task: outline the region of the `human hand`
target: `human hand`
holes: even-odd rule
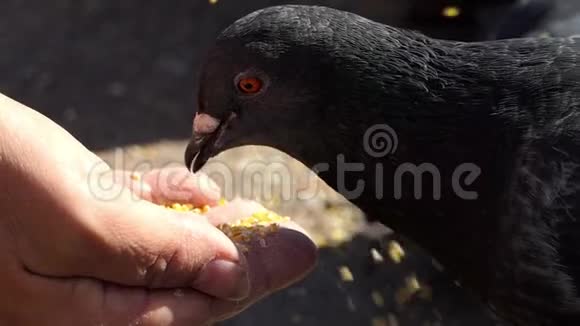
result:
[[[127,172],[114,172],[65,131],[45,117],[5,97],[0,96],[0,204],[0,263],[3,267],[0,273],[0,320],[3,325],[203,325],[232,316],[263,297],[303,277],[316,262],[316,250],[312,243],[297,226],[291,225],[268,237],[266,248],[254,246],[245,257],[228,238],[214,226],[219,223],[247,216],[261,207],[255,203],[240,201],[214,208],[204,216],[169,210],[157,204],[165,202],[175,202],[214,205],[219,197],[219,191],[205,175],[191,175],[186,169],[152,170],[136,180]]]

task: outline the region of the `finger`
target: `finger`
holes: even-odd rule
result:
[[[216,299],[204,294],[190,289],[158,290],[148,291],[140,289],[112,286],[105,286],[103,291],[102,298],[102,318],[98,322],[107,325],[141,325],[146,326],[181,325],[185,326],[196,325],[207,325],[213,318],[212,308]]]
[[[247,248],[246,253],[250,274],[251,293],[247,299],[237,302],[221,302],[216,305],[216,311],[221,318],[226,318],[242,310],[254,302],[278,289],[282,288],[304,277],[316,264],[317,256],[317,247],[300,226],[290,221],[283,222],[279,231],[269,234],[262,238],[257,234],[251,242],[242,245]],[[237,199],[224,206],[213,207],[205,216],[215,225],[234,221],[251,216],[255,212],[266,210],[263,206],[253,201]]]
[[[77,276],[90,277],[121,285],[154,288],[170,288],[179,287],[196,289],[213,296],[226,299],[239,299],[248,296],[249,284],[245,260],[231,240],[211,224],[202,216],[190,213],[181,213],[144,201],[132,201],[124,195],[114,200],[96,203],[97,207],[81,213],[88,227],[77,230],[77,243],[70,244],[75,247],[65,259],[58,259],[58,263],[36,266],[32,269],[43,275],[64,277]]]
[[[242,218],[249,217],[253,214],[257,212],[265,210],[265,208],[260,204],[254,201],[245,200],[241,199],[235,199],[226,205],[213,207],[204,215],[213,225],[218,225],[233,222]]]
[[[45,279],[30,274],[18,280],[19,288],[15,299],[20,300],[26,299],[26,305],[17,306],[11,314],[2,315],[4,321],[9,321],[11,325],[60,325],[64,326],[89,325],[205,325],[213,319],[213,306],[216,299],[202,293],[190,289],[148,290],[144,288],[132,287],[124,287],[110,284],[106,284],[90,279]]]
[[[295,225],[290,224],[278,233],[267,236],[265,245],[253,241],[247,254],[252,286],[251,294],[247,299],[238,301],[222,300],[191,289],[152,289],[122,286],[98,282],[92,279],[47,278],[29,274],[27,283],[20,281],[15,284],[30,284],[24,292],[21,288],[16,293],[27,299],[26,312],[17,314],[21,319],[23,315],[26,320],[15,320],[15,324],[54,325],[157,325],[209,325],[211,322],[228,318],[244,309],[261,298],[302,278],[312,269],[316,261],[316,247]]]
[[[221,190],[208,176],[202,173],[193,174],[186,169],[181,167],[171,167],[173,168],[156,169],[143,173],[137,172],[116,170],[110,172],[113,176],[114,181],[127,187],[140,198],[146,200],[159,204],[174,203],[185,203],[192,204],[198,207],[205,205],[215,206],[220,198]]]
[[[251,293],[246,299],[237,302],[227,301],[218,301],[214,308],[214,313],[222,320],[228,318],[275,291],[294,283],[305,277],[316,265],[317,257],[317,247],[299,226],[291,222],[286,222],[279,231],[268,235],[261,239],[257,238],[248,245],[248,250],[245,254],[248,262],[250,275]]]
[[[173,212],[167,209],[144,202],[137,205],[121,219],[114,216],[103,226],[109,229],[107,233],[113,242],[113,249],[132,253],[132,257],[123,254],[114,256],[119,262],[109,264],[110,268],[104,269],[101,275],[104,279],[118,280],[127,285],[144,285],[154,288],[191,287],[220,298],[244,298],[248,292],[248,277],[244,259],[230,239],[200,216],[193,214]],[[135,266],[141,269],[139,273],[135,273]]]
[[[111,178],[113,182],[117,184],[127,188],[140,199],[151,201],[152,195],[151,196],[152,189],[150,185],[143,180],[143,173],[139,172],[134,172],[122,170],[108,170],[105,174],[101,175],[101,179]]]
[[[206,175],[202,173],[193,174],[184,167],[172,167],[174,168],[156,169],[144,174],[142,179],[144,183],[150,186],[151,190],[151,201],[162,204],[167,203],[188,203],[199,207],[205,205],[216,206],[221,196],[221,189]]]
[[[248,243],[241,244],[248,249],[245,254],[250,274],[251,293],[246,299],[237,302],[225,301],[218,302],[215,307],[215,313],[222,319],[237,313],[261,298],[302,278],[315,266],[317,258],[317,248],[304,230],[298,225],[290,221],[286,221],[281,224],[279,231],[268,234],[263,238],[258,234]],[[213,225],[217,225],[234,221],[250,216],[256,212],[266,210],[263,206],[253,201],[237,199],[224,206],[213,207],[205,215]]]

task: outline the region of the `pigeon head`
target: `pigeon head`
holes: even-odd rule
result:
[[[268,8],[249,15],[236,22],[221,34],[215,46],[211,49],[199,82],[198,109],[194,119],[193,137],[186,153],[186,164],[196,171],[212,156],[226,149],[247,144],[264,145],[277,148],[295,156],[304,155],[305,144],[311,141],[311,132],[320,126],[319,122],[327,116],[325,99],[334,81],[329,61],[325,63],[323,54],[325,45],[321,44],[332,32],[328,26],[331,22],[327,19],[314,22],[312,14],[320,11],[314,8],[286,6]]]
[[[401,88],[408,87],[409,83],[401,82],[400,77],[412,73],[413,69],[408,65],[409,55],[400,41],[409,37],[405,32],[376,23],[353,14],[323,7],[309,6],[278,6],[260,10],[242,18],[222,32],[204,64],[199,82],[197,112],[194,119],[192,139],[185,154],[186,164],[194,171],[199,170],[209,158],[226,149],[249,144],[274,147],[310,165],[340,153],[332,150],[338,148],[351,152],[362,145],[359,137],[351,141],[348,131],[364,110],[365,119],[372,119],[374,109],[379,106],[384,96],[388,96],[391,103],[403,103]],[[377,87],[393,91],[374,95],[369,94],[369,90]],[[313,142],[312,136],[315,131],[324,138],[324,142]],[[420,82],[411,81],[414,90],[423,87]],[[381,44],[378,39],[391,39],[392,43]],[[383,55],[390,55],[388,64],[382,62]],[[333,135],[323,133],[325,125]],[[414,60],[420,66],[422,59]],[[412,92],[407,92],[409,98],[413,96]]]

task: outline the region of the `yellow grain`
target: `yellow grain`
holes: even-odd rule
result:
[[[390,241],[388,245],[388,249],[387,250],[390,258],[397,264],[401,263],[401,262],[405,256],[405,253],[403,249],[400,244],[396,241]]]
[[[378,307],[383,307],[385,303],[384,297],[382,295],[379,291],[374,290],[371,294],[372,299],[374,304]]]
[[[343,282],[352,282],[354,281],[354,277],[350,269],[346,266],[340,266],[338,269],[340,277]]]
[[[461,8],[456,6],[447,6],[443,8],[442,13],[443,16],[449,18],[455,18],[461,15]]]
[[[280,223],[291,219],[288,217],[279,215],[274,212],[267,210],[262,210],[254,213],[250,216],[231,223],[225,223],[217,226],[221,231],[237,244],[242,251],[248,251],[248,243],[255,241],[262,247],[267,247],[266,237],[271,234],[278,232],[280,228]],[[211,208],[208,204],[201,207],[195,207],[190,204],[171,203],[164,206],[177,211],[187,212],[188,211],[198,214],[206,214]],[[217,204],[221,206],[227,205],[226,199],[221,199]]]

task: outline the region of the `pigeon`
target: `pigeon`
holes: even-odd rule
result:
[[[185,163],[196,173],[210,158],[227,149],[245,145],[261,145],[276,148],[301,161],[328,184],[365,212],[369,221],[379,221],[427,250],[460,283],[483,301],[497,315],[515,325],[580,325],[580,45],[579,38],[528,38],[466,43],[435,39],[413,31],[386,26],[351,13],[320,6],[285,5],[265,8],[239,19],[223,31],[208,54],[199,79],[197,111],[194,118],[192,138],[185,152]]]

